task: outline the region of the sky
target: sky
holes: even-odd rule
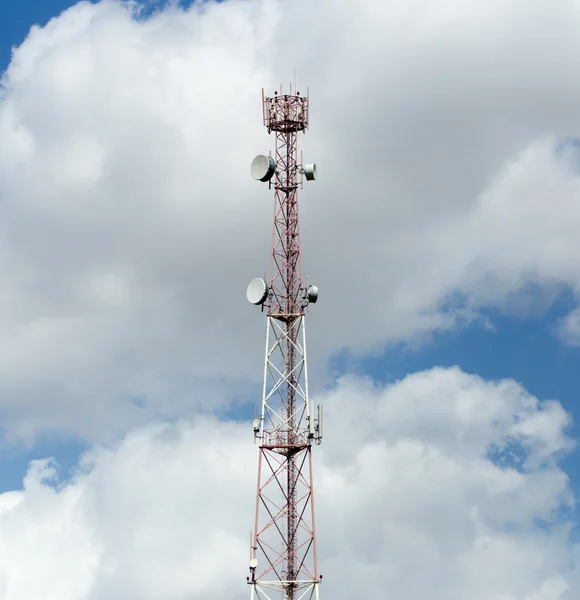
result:
[[[300,141],[307,162],[317,162],[319,177],[300,194],[303,261],[309,281],[320,287],[320,299],[307,316],[311,397],[325,406],[325,439],[314,456],[322,597],[389,596],[411,600],[573,600],[580,594],[579,459],[580,258],[579,96],[580,4],[533,0],[390,0],[386,1],[228,0],[216,3],[21,1],[0,5],[0,551],[0,600],[64,600],[244,598],[256,468],[250,423],[260,389],[265,316],[245,301],[246,282],[268,270],[272,203],[270,192],[249,178],[250,160],[273,145],[261,123],[261,87],[271,90],[297,76],[298,88],[311,87],[311,129]]]

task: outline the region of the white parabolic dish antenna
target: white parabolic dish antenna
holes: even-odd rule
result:
[[[249,284],[247,288],[247,298],[250,303],[255,305],[259,305],[263,304],[267,297],[268,293],[268,287],[266,283],[263,279],[259,278],[254,278]]]
[[[253,159],[251,166],[251,176],[255,179],[264,182],[270,181],[276,169],[276,163],[272,157],[263,155],[258,155]]]
[[[258,564],[258,560],[255,558],[251,558],[250,561],[249,565],[251,569],[255,569],[256,568]]]

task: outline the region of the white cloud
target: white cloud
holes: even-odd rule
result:
[[[355,377],[345,377],[323,398],[326,408],[325,441],[315,451],[318,529],[323,586],[321,598],[380,597],[385,594],[405,600],[421,600],[427,595],[434,600],[567,600],[577,597],[580,585],[575,569],[575,550],[568,537],[570,522],[561,516],[574,502],[567,477],[558,464],[558,456],[569,449],[568,417],[558,403],[543,404],[512,381],[488,382],[455,369],[438,369],[416,374],[386,388]],[[53,468],[45,460],[31,465],[23,491],[0,495],[0,579],[5,600],[40,598],[67,600],[108,600],[112,598],[181,600],[196,598],[247,598],[245,580],[255,489],[256,455],[250,425],[219,422],[212,418],[198,418],[194,422],[148,426],[133,432],[115,447],[93,449],[85,458],[73,480],[55,485]],[[523,464],[514,464],[506,447],[520,445]],[[489,456],[498,445],[512,464],[502,464]]]
[[[580,345],[580,309],[575,309],[559,322],[557,330],[564,342],[570,345]]]
[[[272,195],[249,178],[248,165],[253,155],[273,145],[261,125],[260,87],[269,89],[297,71],[299,83],[311,85],[312,129],[302,140],[306,159],[319,163],[321,178],[303,192],[301,210],[305,269],[322,294],[309,325],[313,383],[321,380],[321,370],[331,352],[345,345],[365,353],[386,343],[472,322],[481,308],[491,304],[513,311],[542,310],[565,285],[577,290],[580,266],[573,250],[578,239],[577,178],[566,159],[554,159],[552,136],[576,135],[580,126],[576,107],[579,11],[570,4],[503,2],[324,2],[256,0],[204,4],[185,12],[174,7],[137,22],[125,5],[109,0],[97,4],[79,3],[42,28],[35,27],[13,56],[0,97],[0,287],[0,413],[12,436],[30,438],[40,431],[63,429],[94,440],[156,416],[174,416],[225,404],[244,379],[254,383],[261,375],[263,320],[244,300],[245,283],[268,268]],[[441,309],[445,297],[459,293],[467,305],[449,313]]]

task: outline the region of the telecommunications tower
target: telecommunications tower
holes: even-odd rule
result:
[[[247,298],[250,303],[267,308],[267,324],[263,390],[261,413],[254,421],[254,436],[259,446],[255,524],[251,539],[249,584],[251,588],[251,600],[318,600],[321,576],[317,566],[311,445],[320,443],[322,436],[322,414],[319,406],[315,416],[308,394],[305,324],[305,308],[318,299],[318,289],[303,280],[300,250],[298,201],[297,192],[304,179],[311,181],[316,178],[316,166],[312,164],[303,165],[298,155],[298,134],[307,130],[309,123],[309,98],[293,92],[290,85],[290,93],[275,92],[273,97],[265,97],[262,90],[263,121],[269,133],[275,132],[275,155],[258,155],[251,164],[251,176],[274,187],[274,215],[270,283],[260,278],[251,281],[247,290]]]

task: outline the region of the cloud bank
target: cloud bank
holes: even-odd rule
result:
[[[302,193],[302,237],[306,272],[323,294],[309,325],[313,381],[320,381],[328,357],[343,346],[365,354],[390,343],[472,323],[487,306],[520,312],[544,310],[562,289],[577,294],[580,268],[574,249],[579,231],[577,156],[557,151],[563,138],[572,139],[580,129],[577,108],[578,7],[570,3],[499,1],[490,3],[408,2],[321,2],[260,0],[197,4],[187,12],[171,6],[147,19],[136,19],[136,4],[105,0],[96,4],[81,2],[41,28],[33,27],[4,74],[0,103],[0,260],[3,274],[0,297],[0,414],[12,436],[24,440],[55,429],[97,441],[152,418],[170,418],[201,409],[229,406],[234,389],[250,393],[261,374],[262,317],[244,302],[246,281],[268,269],[272,194],[249,178],[248,165],[255,154],[270,149],[272,142],[261,125],[260,88],[272,91],[284,77],[312,86],[312,129],[302,140],[306,159],[319,163],[321,177]],[[557,326],[567,344],[578,342],[575,312]]]
[[[386,593],[402,600],[421,600],[428,594],[434,600],[568,600],[578,596],[577,550],[570,540],[572,492],[558,461],[572,448],[566,433],[570,419],[558,402],[541,403],[513,381],[488,382],[456,369],[436,369],[412,375],[386,388],[355,376],[346,376],[322,399],[327,409],[325,440],[315,451],[318,526],[323,596],[342,600],[357,595],[379,597]],[[102,600],[116,598],[151,600],[191,600],[197,598],[247,598],[245,579],[255,484],[255,455],[250,424],[221,422],[212,417],[200,417],[191,422],[149,425],[131,433],[121,443],[89,451],[70,480],[59,479],[56,467],[46,460],[32,464],[21,491],[0,495],[0,591],[5,600],[53,599],[64,600]]]

